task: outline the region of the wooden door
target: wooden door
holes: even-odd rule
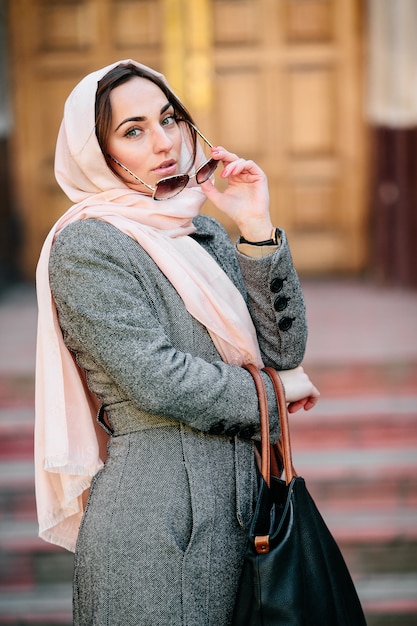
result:
[[[213,117],[216,123],[214,138],[231,146],[237,153],[256,159],[267,173],[270,181],[272,211],[276,225],[282,225],[288,233],[297,268],[304,273],[313,272],[357,271],[363,267],[366,252],[365,135],[361,119],[362,101],[360,4],[353,0],[214,0],[214,40],[215,110]]]
[[[133,58],[164,72],[177,93],[182,97],[206,135],[215,143],[221,143],[240,155],[256,160],[267,173],[270,181],[272,211],[275,223],[287,229],[297,268],[303,273],[355,272],[363,268],[366,256],[365,136],[361,121],[362,102],[360,0],[14,0],[9,3],[14,113],[13,160],[15,194],[26,236],[22,252],[22,267],[26,276],[32,278],[42,242],[53,223],[70,204],[57,186],[53,174],[54,146],[66,96],[84,74],[119,59]],[[208,211],[216,215],[235,237],[234,226],[208,206]]]
[[[10,33],[14,111],[14,188],[24,230],[24,244],[22,250],[22,269],[27,278],[32,278],[42,244],[51,226],[69,206],[69,201],[56,184],[53,169],[55,144],[66,98],[77,82],[87,73],[112,62],[117,59],[137,58],[152,66],[160,66],[160,2],[148,0],[14,0],[9,3]]]

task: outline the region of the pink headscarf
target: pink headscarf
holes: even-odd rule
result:
[[[99,402],[86,386],[84,374],[64,344],[49,284],[48,266],[51,248],[58,233],[68,224],[77,220],[93,218],[109,222],[139,243],[148,253],[177,290],[190,314],[206,326],[223,360],[238,365],[248,362],[262,365],[255,329],[242,296],[216,262],[190,235],[196,230],[191,220],[198,214],[205,199],[203,192],[195,183],[170,200],[158,202],[129,188],[110,171],[102,154],[95,135],[95,99],[98,81],[117,65],[131,63],[154,74],[166,82],[162,75],[129,59],[108,66],[85,77],[75,88],[67,100],[56,148],[55,173],[59,184],[74,204],[58,221],[51,230],[44,244],[37,268],[38,324],[36,377],[35,468],[35,481],[40,537],[74,551],[80,522],[84,508],[83,495],[95,473],[102,468],[105,452],[103,434],[94,421]],[[188,140],[184,137],[181,159],[182,171],[186,171],[191,163],[191,151]]]

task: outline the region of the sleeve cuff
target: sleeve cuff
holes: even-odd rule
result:
[[[273,245],[257,246],[245,243],[238,243],[237,248],[240,253],[246,256],[253,258],[260,258],[265,257],[274,253],[279,247],[279,245]]]

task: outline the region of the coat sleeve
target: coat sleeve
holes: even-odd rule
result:
[[[129,400],[141,411],[174,419],[209,434],[239,435],[243,438],[257,438],[259,434],[259,417],[257,397],[251,375],[242,368],[224,363],[219,359],[211,362],[176,347],[158,318],[158,302],[153,299],[146,287],[145,271],[141,279],[133,269],[127,249],[139,245],[109,224],[95,220],[86,220],[67,226],[58,237],[53,247],[49,266],[51,290],[57,307],[60,324],[66,344],[83,367],[88,361],[87,379],[92,390],[98,392],[91,383],[99,376],[106,379],[108,388],[117,388],[120,401]],[[270,402],[271,433],[277,433],[278,416],[270,379],[264,376]],[[106,385],[102,384],[98,394],[102,402],[106,404]]]
[[[294,368],[300,364],[304,356],[307,338],[307,325],[305,303],[298,275],[294,267],[289,246],[285,232],[280,230],[281,245],[273,253],[261,258],[248,257],[238,251],[231,243],[223,227],[211,217],[201,215],[196,221],[202,230],[213,233],[211,240],[201,242],[223,268],[245,298],[255,327],[264,363],[279,370]]]
[[[255,325],[264,363],[279,370],[290,369],[299,365],[303,359],[307,340],[307,325],[305,303],[298,276],[293,264],[291,254],[285,232],[281,231],[281,244],[275,252],[265,257],[253,259],[237,251],[237,255],[246,286],[248,297],[248,307]]]

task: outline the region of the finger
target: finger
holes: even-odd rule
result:
[[[304,410],[309,410],[315,406],[318,400],[318,397],[316,396],[310,396],[304,406]]]
[[[243,175],[250,175],[250,177],[260,178],[264,175],[262,171],[253,161],[240,158],[225,166],[222,172],[221,176],[224,178],[235,176]]]
[[[320,395],[319,391],[315,388],[314,387],[314,392],[309,396],[306,403],[305,402],[304,410],[309,410],[315,406],[320,396]]]
[[[235,154],[228,151],[224,148],[221,146],[216,146],[212,148],[212,154],[213,158],[217,160],[221,160],[225,163],[230,163],[239,159],[239,157]]]
[[[303,408],[305,408],[306,403],[308,400],[308,398],[304,398],[304,399],[296,401],[289,403],[288,408],[288,412],[292,414],[298,411]]]
[[[210,179],[199,185],[209,200],[217,207],[218,205],[218,201],[222,194],[221,193],[213,184]]]
[[[221,176],[224,178],[231,176],[236,176],[242,173],[247,173],[258,176],[263,176],[264,174],[257,164],[251,160],[246,160],[239,157],[235,154],[227,151],[221,147],[214,147],[212,150],[212,157],[217,160],[221,160],[224,166]]]

